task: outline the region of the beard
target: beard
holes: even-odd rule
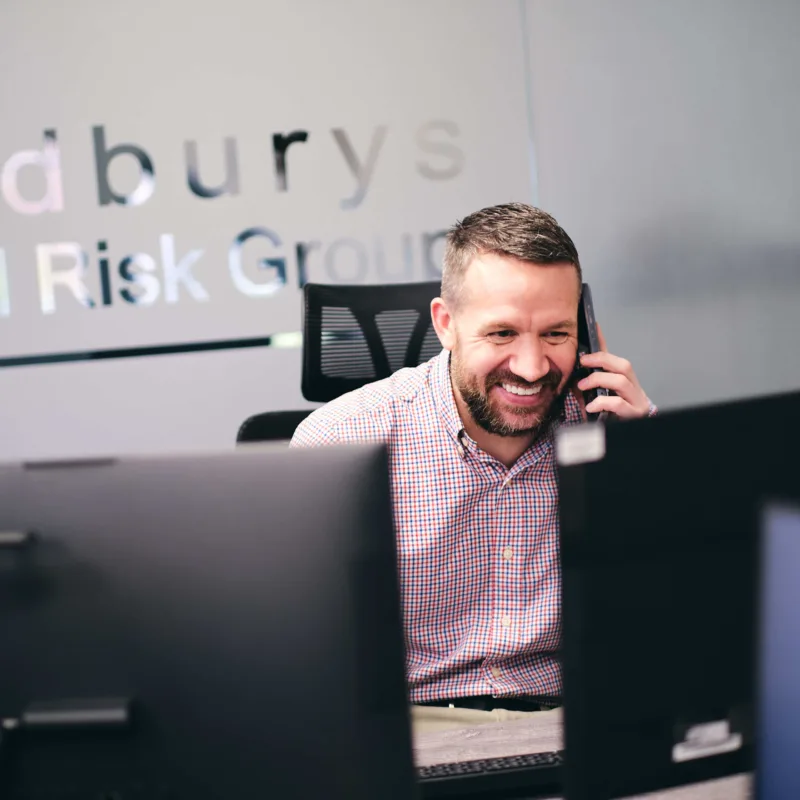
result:
[[[488,433],[506,437],[539,436],[562,414],[566,397],[562,371],[551,363],[551,369],[546,375],[534,382],[528,382],[506,369],[498,369],[481,378],[467,372],[454,351],[451,355],[450,373],[454,389],[459,393],[476,424]],[[492,394],[492,389],[504,383],[526,389],[539,386],[541,402],[534,407],[507,403]]]

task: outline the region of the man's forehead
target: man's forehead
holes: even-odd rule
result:
[[[487,304],[471,304],[463,309],[463,319],[472,327],[480,328],[494,327],[526,329],[530,327],[541,328],[574,328],[577,320],[577,304],[560,303],[536,307],[525,305]]]
[[[580,291],[580,282],[576,266],[569,263],[540,264],[491,253],[484,253],[476,256],[469,264],[461,277],[462,294],[473,299],[485,299],[495,296],[498,300],[523,293],[529,296],[561,294],[566,288],[570,294]]]
[[[548,288],[541,291],[519,291],[513,286],[498,288],[492,291],[472,291],[465,294],[462,308],[477,316],[540,316],[554,315],[558,317],[570,316],[577,311],[580,291],[569,284]]]

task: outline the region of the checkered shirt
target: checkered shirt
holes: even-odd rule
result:
[[[552,697],[561,694],[561,674],[558,653],[561,635],[558,494],[553,438],[556,425],[577,423],[582,419],[576,399],[569,394],[562,417],[509,468],[480,449],[465,431],[454,401],[449,374],[449,352],[445,352],[416,368],[408,368],[345,395],[316,410],[297,429],[291,446],[311,446],[360,441],[382,441],[388,444],[406,642],[409,691],[413,703],[476,695]]]

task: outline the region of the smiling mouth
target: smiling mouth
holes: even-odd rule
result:
[[[502,383],[501,387],[508,393],[522,397],[527,397],[539,394],[543,385],[540,384],[532,387],[521,387],[517,385]]]

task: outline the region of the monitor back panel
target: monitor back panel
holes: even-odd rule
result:
[[[0,467],[0,530],[34,530],[38,536],[33,547],[0,550],[0,717],[15,717],[35,702],[112,697],[132,698],[132,725],[121,731],[18,731],[4,738],[0,778],[3,797],[124,797],[216,799],[247,796],[364,798],[409,796],[413,780],[386,456],[382,446],[367,445],[304,451],[267,446],[223,456],[87,462]]]
[[[563,566],[564,670],[567,782],[570,800],[618,797],[752,769],[759,498],[796,482],[796,455],[800,450],[800,395],[789,395],[665,414],[661,417],[607,425],[602,458],[560,467]]]

